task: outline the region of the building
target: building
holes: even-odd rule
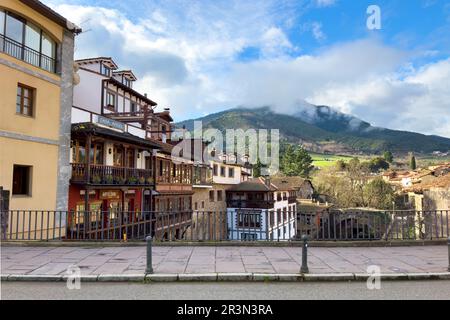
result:
[[[72,105],[73,83],[73,64],[74,38],[81,30],[39,1],[31,0],[2,0],[0,4],[0,82],[1,92],[0,107],[1,111],[0,124],[0,186],[11,192],[10,210],[66,210],[68,202],[68,186],[70,175],[69,155],[70,133],[70,112]]]
[[[142,94],[133,89],[135,82],[137,78],[131,70],[120,70],[115,61],[109,56],[76,60],[80,80],[74,91],[74,106],[72,110],[72,123],[78,123],[94,122],[98,125],[108,128],[125,137],[131,135],[135,137],[135,145],[128,143],[129,147],[124,146],[120,148],[113,147],[115,140],[109,139],[107,149],[112,151],[113,167],[119,167],[125,170],[153,170],[154,181],[152,186],[148,185],[135,191],[136,195],[132,203],[134,210],[152,211],[157,215],[154,230],[157,237],[164,239],[178,239],[184,236],[191,222],[193,162],[189,159],[184,159],[182,155],[174,156],[173,151],[178,142],[171,141],[173,120],[170,114],[170,109],[166,108],[160,112],[155,111],[157,103],[148,98],[146,94]],[[123,197],[119,200],[115,191],[115,203],[123,201]],[[131,208],[125,202],[120,208],[124,209]],[[145,144],[140,140],[147,140],[148,143],[144,149]],[[123,159],[122,162],[115,161],[116,158]],[[121,184],[121,188],[130,187]]]
[[[284,184],[275,185],[269,177],[253,178],[232,187],[226,190],[228,239],[233,240],[287,240],[295,238],[296,234],[296,216],[297,210],[296,195],[296,191],[292,188]]]
[[[233,186],[247,180],[251,173],[251,168],[247,162],[247,158],[239,159],[233,154],[228,154],[222,153],[215,158],[217,152],[211,151],[210,158],[194,166],[193,195],[193,218],[192,239],[199,240],[223,240],[227,238],[227,214],[226,191]],[[207,146],[203,144],[203,149]]]

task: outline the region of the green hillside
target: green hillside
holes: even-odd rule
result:
[[[209,115],[195,120],[201,120],[204,129],[215,128],[223,131],[227,129],[279,129],[281,137],[291,143],[302,144],[309,150],[319,153],[379,153],[385,150],[390,150],[396,153],[414,152],[427,154],[436,151],[446,152],[450,150],[450,139],[436,136],[429,136],[412,132],[399,131],[373,127],[368,123],[351,116],[334,111],[330,108],[321,106],[312,117],[299,114],[293,116],[273,112],[270,108],[266,107],[252,109],[236,108]],[[184,126],[187,130],[193,131],[194,120],[187,120],[176,124],[177,128]]]

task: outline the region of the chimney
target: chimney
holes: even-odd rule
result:
[[[264,182],[266,186],[270,189],[271,185],[271,180],[269,175],[265,175],[264,178]]]

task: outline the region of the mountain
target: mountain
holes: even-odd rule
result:
[[[183,127],[192,132],[194,125],[194,121],[202,121],[203,129],[214,128],[223,131],[227,129],[279,129],[281,137],[291,143],[304,145],[308,150],[316,152],[343,153],[377,153],[387,150],[397,153],[417,152],[427,154],[436,151],[446,152],[450,150],[450,139],[442,137],[411,132],[386,129],[373,126],[369,123],[351,115],[345,114],[327,106],[302,105],[297,112],[292,115],[287,115],[273,111],[270,107],[252,108],[235,108],[220,112],[196,119],[187,120],[176,124],[177,127]]]

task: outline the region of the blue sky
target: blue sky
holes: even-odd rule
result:
[[[44,2],[86,30],[77,39],[76,58],[100,55],[111,56],[124,68],[132,68],[139,77],[137,89],[147,93],[163,107],[170,106],[177,121],[196,117],[237,106],[256,107],[268,104],[280,112],[293,113],[306,106],[304,102],[329,105],[341,111],[353,114],[378,126],[450,136],[450,1],[440,0],[264,0],[255,1],[233,0],[188,1],[182,0],[129,1],[111,0],[44,0]],[[381,8],[381,30],[367,30],[367,7],[374,4]]]

